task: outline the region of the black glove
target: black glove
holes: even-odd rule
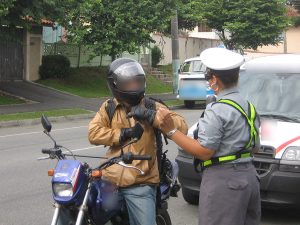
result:
[[[130,112],[129,112],[127,116],[129,117],[133,117],[135,119],[139,121],[148,121],[152,126],[156,113],[156,111],[155,110],[151,110],[144,107],[145,106],[138,106],[140,105],[132,107]]]
[[[129,128],[122,128],[121,131],[120,137],[119,141],[121,145],[122,144],[126,142],[125,141],[132,138],[136,138],[138,140],[140,139],[144,131],[144,130],[140,123],[135,123],[137,124],[133,127]]]
[[[197,127],[196,128],[193,132],[193,136],[196,141],[198,138],[199,127],[199,123],[197,123]]]

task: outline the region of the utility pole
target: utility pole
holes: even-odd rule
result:
[[[287,40],[286,31],[284,31],[284,39],[283,37],[284,41],[283,39],[284,49],[284,54],[288,53],[287,52]]]
[[[178,93],[178,71],[180,66],[179,57],[179,49],[178,30],[178,20],[177,9],[174,17],[172,18],[171,23],[171,29],[172,47],[172,58],[173,76],[173,93],[176,94]]]

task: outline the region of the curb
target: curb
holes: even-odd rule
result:
[[[17,127],[21,127],[35,125],[42,123],[40,118],[36,118],[37,119],[14,120],[10,121],[0,121],[0,128]],[[49,121],[52,122],[59,122],[86,119],[92,119],[95,115],[96,111],[92,113],[85,114],[71,115],[55,117],[48,117]]]

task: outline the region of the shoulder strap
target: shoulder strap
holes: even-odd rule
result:
[[[145,107],[148,109],[155,110],[156,110],[156,105],[155,102],[157,101],[152,98],[145,97],[144,100]]]
[[[231,106],[237,110],[242,114],[246,121],[249,127],[250,135],[249,141],[246,145],[245,147],[246,149],[252,146],[252,142],[254,142],[253,146],[254,145],[257,139],[257,131],[255,127],[256,111],[252,103],[248,102],[249,111],[249,115],[247,115],[247,114],[243,108],[236,102],[230,99],[222,99],[216,102],[217,103],[221,103],[226,104]]]
[[[116,106],[115,101],[114,103],[113,99],[109,99],[107,102],[107,105],[105,109],[109,118],[110,123],[110,125],[115,112]]]

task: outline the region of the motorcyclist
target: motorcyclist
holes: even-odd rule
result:
[[[114,98],[103,103],[89,125],[89,132],[88,136],[91,143],[97,145],[105,145],[110,147],[106,154],[107,158],[119,155],[121,151],[120,146],[135,138],[139,138],[141,136],[140,140],[137,142],[124,148],[124,152],[131,152],[135,154],[152,156],[152,160],[148,161],[135,160],[131,164],[145,172],[142,176],[138,171],[122,167],[116,164],[108,168],[103,171],[103,178],[113,183],[119,187],[119,195],[121,200],[126,203],[127,208],[131,225],[152,225],[156,224],[155,220],[156,208],[156,188],[159,183],[158,161],[156,155],[156,145],[154,128],[159,128],[156,114],[156,110],[165,106],[155,101],[155,109],[148,109],[145,104],[146,100],[145,96],[146,78],[145,73],[141,65],[136,60],[125,58],[119,58],[110,64],[107,79],[108,85]],[[183,117],[171,111],[171,117],[177,129],[183,133],[187,133],[187,125]],[[113,103],[114,114],[111,119],[109,115],[109,106]],[[144,131],[142,135],[140,127],[141,125]]]

